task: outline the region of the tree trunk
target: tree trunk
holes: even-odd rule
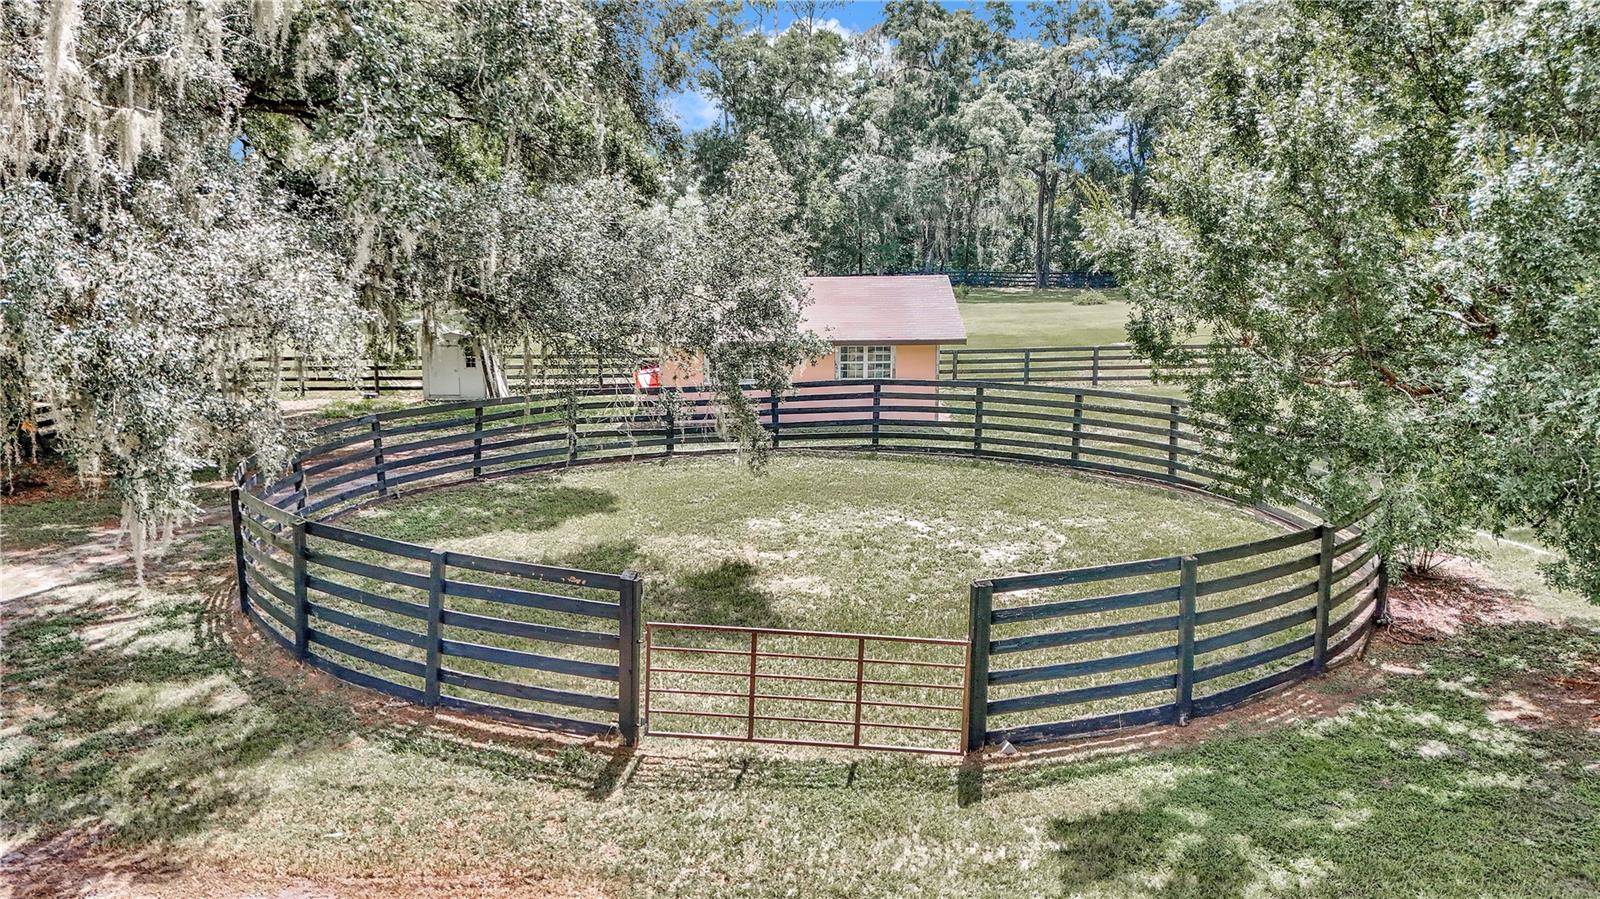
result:
[[[510,393],[506,376],[503,356],[496,344],[491,338],[476,335],[472,338],[480,363],[480,371],[484,380],[486,396],[490,398],[501,398],[508,397]]]
[[[1047,162],[1041,160],[1040,167],[1035,170],[1036,180],[1036,204],[1033,239],[1034,245],[1034,267],[1037,287],[1042,288],[1046,286],[1047,251],[1046,246],[1047,235],[1046,216],[1046,195],[1048,175]]]
[[[1040,289],[1050,287],[1051,255],[1051,248],[1055,231],[1054,226],[1055,202],[1059,182],[1060,170],[1052,169],[1047,181],[1047,186],[1043,202],[1043,238],[1037,263],[1037,270]]]

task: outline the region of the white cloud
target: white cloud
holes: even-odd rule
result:
[[[679,127],[689,131],[702,129],[716,122],[721,114],[721,109],[714,99],[700,90],[689,90],[672,95],[667,102],[668,112]]]
[[[854,31],[840,22],[837,18],[830,17],[815,23],[815,27],[819,30],[831,31],[846,39],[851,37]]]

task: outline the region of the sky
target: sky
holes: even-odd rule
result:
[[[846,36],[866,29],[881,22],[884,16],[884,3],[870,0],[849,0],[825,10],[820,21],[822,27],[835,30]],[[717,120],[719,110],[709,97],[696,91],[686,91],[667,97],[666,102],[668,111],[681,128],[690,131],[706,127]],[[794,11],[780,3],[780,8],[764,22],[758,22],[754,15],[747,12],[752,27],[760,26],[767,30],[781,31],[789,26],[796,18]],[[971,9],[983,15],[983,4],[977,0],[940,0],[940,4],[950,9]]]
[[[884,3],[873,0],[846,0],[824,11],[821,26],[835,30],[846,36],[869,28],[881,22],[884,16]],[[683,91],[665,98],[667,111],[683,130],[692,131],[706,127],[717,121],[720,110],[710,97],[697,91]],[[782,31],[796,19],[794,11],[781,2],[777,11],[764,22],[758,22],[754,14],[747,12],[752,27],[759,26],[771,31]],[[952,10],[970,9],[983,18],[988,18],[981,0],[939,0],[940,5]],[[1245,0],[1220,0],[1219,7],[1225,13],[1239,5]],[[1011,5],[1023,6],[1020,0]]]

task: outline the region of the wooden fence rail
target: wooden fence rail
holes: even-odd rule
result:
[[[594,572],[446,551],[367,534],[333,523],[352,509],[427,487],[582,465],[733,451],[717,428],[714,397],[699,389],[673,393],[591,390],[576,395],[465,401],[376,413],[324,426],[282,475],[238,471],[234,526],[240,606],[272,641],[337,677],[417,702],[493,714],[588,734],[616,729],[629,742],[640,733],[644,588],[633,574]],[[1254,508],[1287,526],[1289,533],[1233,546],[1072,570],[995,576],[972,584],[965,731],[969,748],[1007,740],[1016,743],[1208,714],[1347,657],[1370,627],[1383,601],[1383,569],[1357,515],[1328,523],[1320,509],[1301,503]],[[859,380],[806,383],[783,395],[760,395],[760,420],[780,449],[914,453],[1014,461],[1132,478],[1234,498],[1247,494],[1250,483],[1226,462],[1183,400],[1091,387],[960,380]]]
[[[938,376],[942,379],[1015,382],[1025,384],[1083,383],[1094,387],[1152,383],[1155,379],[1150,360],[1136,354],[1128,343],[1099,345],[998,348],[974,347],[944,348],[939,351]],[[376,394],[420,391],[423,386],[421,369],[413,362],[395,364],[363,363],[355,372],[298,356],[280,357],[276,366],[283,391],[300,393],[355,390]],[[511,353],[503,359],[507,380],[513,390],[521,390],[530,375],[536,390],[570,385],[583,389],[619,389],[631,386],[637,361],[631,356],[592,356],[557,359]],[[1169,374],[1204,367],[1206,344],[1185,345],[1197,355],[1192,364],[1166,369]],[[263,358],[253,363],[259,372],[271,371],[273,362]]]
[[[1158,373],[1147,358],[1139,356],[1128,343],[1100,345],[999,348],[944,348],[939,351],[939,378],[1038,384],[1082,383],[1093,387],[1152,383],[1158,380]],[[1191,344],[1184,347],[1197,357],[1189,365],[1165,367],[1160,373],[1170,375],[1204,369],[1207,344]]]
[[[946,275],[953,286],[1002,287],[1010,288],[1039,286],[1038,273],[1029,271],[973,270],[924,270],[902,272],[898,274],[917,275]],[[1046,274],[1044,286],[1051,288],[1085,288],[1104,289],[1117,287],[1116,277],[1108,273],[1081,271],[1053,271]]]
[[[423,372],[417,360],[394,363],[362,362],[352,369],[295,354],[285,354],[276,359],[260,357],[252,361],[252,368],[263,375],[276,370],[282,391],[303,395],[316,392],[344,392],[357,391],[374,394],[415,392],[423,389]],[[633,358],[618,356],[549,357],[536,354],[525,357],[521,352],[511,352],[502,359],[508,383],[514,391],[521,389],[528,378],[536,389],[573,385],[583,388],[615,388],[631,385],[635,368]]]

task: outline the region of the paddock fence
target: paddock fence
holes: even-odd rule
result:
[[[986,269],[975,269],[958,272],[910,272],[910,274],[935,275],[949,275],[951,286],[973,286],[977,288],[1031,288],[1038,285],[1038,272],[1002,272]],[[1045,288],[1091,288],[1104,291],[1117,285],[1117,277],[1106,272],[1045,272]]]
[[[1287,533],[1262,540],[1151,559],[1040,573],[1007,573],[973,583],[967,598],[968,634],[938,635],[967,644],[963,722],[891,717],[913,729],[961,727],[968,750],[1008,740],[1019,743],[1205,715],[1324,669],[1356,652],[1382,606],[1384,568],[1364,532],[1372,509],[1333,520],[1307,504],[1251,505],[1248,480],[1226,463],[1224,448],[1182,399],[1086,387],[961,380],[858,380],[800,383],[787,393],[754,395],[760,422],[777,451],[909,453],[1041,465],[1114,476],[1226,498],[1282,525]],[[378,536],[334,523],[344,516],[416,490],[577,466],[732,452],[718,427],[714,398],[704,390],[638,392],[594,389],[580,393],[458,402],[377,413],[323,426],[282,475],[238,471],[234,521],[240,606],[271,641],[336,677],[414,702],[500,716],[579,733],[615,732],[632,743],[644,727],[644,582],[639,576],[469,554]],[[779,737],[815,742],[827,739],[785,730]],[[904,703],[950,706],[930,695]],[[830,718],[796,710],[785,717]]]
[[[1082,383],[1093,387],[1156,383],[1166,376],[1204,371],[1208,344],[1189,344],[1181,347],[1193,354],[1193,360],[1185,365],[1164,367],[1158,371],[1147,358],[1137,354],[1129,344],[1100,345],[1000,348],[940,348],[939,353],[939,377],[943,379],[1016,382],[1023,384],[1061,384]]]
[[[282,391],[302,395],[321,392],[359,392],[376,395],[416,392],[423,390],[423,372],[417,359],[388,363],[364,361],[351,368],[296,353],[285,353],[275,357],[261,356],[251,361],[252,370],[264,377],[275,372]],[[542,390],[571,386],[602,389],[627,387],[632,384],[635,367],[633,357],[596,355],[556,356],[516,351],[504,354],[502,359],[508,384],[516,391],[529,383]]]

